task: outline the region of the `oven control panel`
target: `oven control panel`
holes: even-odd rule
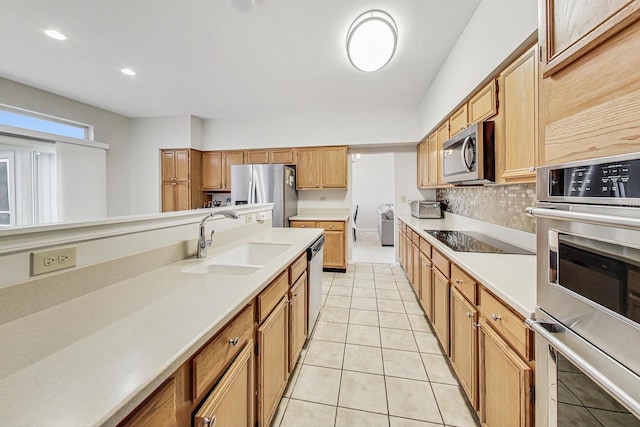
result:
[[[553,169],[553,167],[549,169],[549,196],[574,197],[625,198],[640,198],[640,159],[621,161]]]

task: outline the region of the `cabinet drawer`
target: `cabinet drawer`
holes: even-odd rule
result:
[[[431,252],[432,248],[430,244],[424,239],[420,237],[420,244],[419,242],[420,251],[425,254],[428,258],[431,258]]]
[[[451,268],[451,279],[452,285],[458,289],[465,297],[468,301],[475,305],[476,301],[476,284],[474,279],[469,276],[456,265],[452,263]]]
[[[341,221],[327,221],[323,222],[317,222],[317,226],[318,228],[322,228],[327,231],[340,231],[344,230],[345,224],[344,226],[345,223]]]
[[[283,296],[288,292],[289,286],[288,270],[285,270],[282,274],[275,279],[268,287],[259,294],[257,298],[258,304],[258,315],[259,323],[263,322],[280,301]]]
[[[121,423],[117,427],[138,427],[147,426],[172,427],[176,425],[176,403],[175,399],[176,391],[174,378],[172,377],[155,391],[135,410]]]
[[[291,228],[316,228],[316,224],[315,221],[291,221],[290,224]]]
[[[451,277],[450,272],[450,263],[448,259],[437,250],[434,248],[432,251],[432,262],[444,276],[448,279]]]
[[[411,230],[411,241],[417,245],[419,242],[419,234],[413,230]]]
[[[253,337],[254,309],[253,304],[249,304],[240,314],[223,328],[210,343],[205,346],[192,360],[192,382],[194,401],[197,401],[203,394],[207,392],[223,372],[226,367],[236,356],[243,347],[246,342]],[[237,337],[238,341],[234,342]]]
[[[306,252],[301,255],[290,265],[289,270],[289,282],[291,285],[296,282],[299,277],[306,271],[307,263],[307,256]]]
[[[523,318],[512,312],[505,304],[481,286],[479,304],[481,317],[484,317],[489,325],[495,330],[522,356],[527,360],[531,360],[530,358],[532,347],[530,341],[529,329],[526,326]]]

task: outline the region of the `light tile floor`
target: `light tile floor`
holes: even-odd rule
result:
[[[418,304],[402,268],[384,264],[357,263],[349,266],[346,273],[323,273],[323,308],[312,337],[308,342],[292,375],[272,425],[276,427],[424,427],[447,426],[463,427],[479,425],[475,414],[463,396],[463,392]]]

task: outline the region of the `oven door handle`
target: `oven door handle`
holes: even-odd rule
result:
[[[533,331],[548,342],[554,348],[582,371],[597,384],[624,405],[631,413],[640,418],[640,377],[571,331],[556,323],[530,319],[526,319],[525,323]],[[588,357],[588,362],[578,351]],[[633,392],[633,396],[628,394],[629,389]],[[618,384],[623,384],[623,390]],[[610,379],[615,377],[615,382]]]
[[[544,208],[527,207],[524,212],[529,216],[540,218],[545,218],[557,220],[574,221],[605,226],[613,226],[630,229],[636,229],[640,228],[640,219],[616,216],[603,215],[578,212]]]

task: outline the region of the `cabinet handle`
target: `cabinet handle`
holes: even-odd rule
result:
[[[304,223],[302,226],[301,224],[301,228],[305,228],[305,227]]]
[[[463,282],[462,280],[458,279],[457,279],[454,281],[458,284],[462,284]]]
[[[329,229],[332,229],[333,227],[333,225],[331,225],[330,224]]]
[[[236,347],[238,345],[239,341],[239,337],[235,337],[235,338],[229,340],[229,344],[234,347]],[[215,423],[215,420],[214,421]]]
[[[212,416],[211,418],[204,418],[203,423],[204,426],[214,427],[216,422],[216,416]]]
[[[501,320],[501,316],[500,315],[492,314],[491,316],[492,320],[496,321]]]
[[[529,168],[529,172],[534,172],[535,170],[535,166],[534,168],[533,166]]]
[[[172,182],[172,186],[176,186],[176,182]]]
[[[466,312],[466,314],[468,318],[472,318],[473,316],[473,314],[469,312]]]
[[[479,323],[474,322],[473,321],[472,326],[475,329],[479,329],[481,326],[481,324]]]
[[[298,293],[294,293],[293,296],[296,297],[298,296]]]

